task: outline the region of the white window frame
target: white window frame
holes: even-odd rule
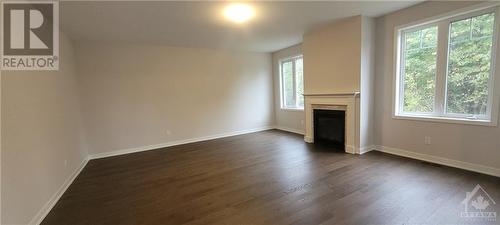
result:
[[[499,15],[498,3],[489,3],[480,4],[457,11],[451,12],[445,15],[437,16],[426,20],[395,27],[395,47],[394,60],[395,64],[394,73],[393,102],[393,118],[398,119],[405,119],[427,121],[492,126],[497,126],[500,94],[499,90],[495,90],[495,87],[500,87],[498,71],[495,70],[495,65],[499,63],[497,58],[498,50]],[[446,82],[448,71],[448,42],[450,26],[452,22],[492,12],[495,13],[494,31],[491,58],[490,80],[488,84],[488,102],[486,116],[480,117],[471,117],[466,115],[445,113],[446,101]],[[438,32],[437,54],[436,69],[436,86],[434,104],[435,112],[431,113],[413,113],[403,112],[403,108],[404,86],[402,76],[403,76],[402,61],[404,47],[402,42],[403,32],[406,32],[417,29],[421,29],[431,26],[438,26]]]
[[[303,56],[304,55],[300,54],[299,55],[295,55],[291,57],[284,58],[279,60],[279,69],[280,89],[280,108],[283,110],[299,111],[303,111],[304,110],[304,106],[300,107],[286,107],[285,102],[284,84],[284,80],[282,72],[283,71],[282,67],[284,63],[291,62],[292,62],[292,66],[293,82],[294,82],[293,89],[294,87],[293,92],[295,96],[296,102],[298,102],[298,97],[300,97],[296,95],[296,90],[297,86],[296,81],[296,77],[295,62],[298,58],[303,60]]]

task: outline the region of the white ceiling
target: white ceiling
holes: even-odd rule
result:
[[[257,2],[251,3],[256,9],[258,15],[251,21],[242,25],[234,24],[224,19],[221,11],[228,2],[187,2],[141,1],[67,1],[60,3],[61,12],[60,21],[63,31],[72,38],[76,40],[97,41],[115,41],[145,44],[158,44],[183,47],[224,48],[238,50],[265,52],[272,52],[301,42],[303,34],[309,29],[338,19],[356,15],[378,16],[419,3],[416,1],[402,1],[380,2],[371,1],[327,2]]]

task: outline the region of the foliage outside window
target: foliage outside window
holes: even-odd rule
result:
[[[437,26],[434,26],[422,29],[405,33],[404,73],[403,82],[404,80],[404,99],[403,112],[409,112],[428,113],[434,111],[434,101],[436,78],[437,40]]]
[[[396,116],[452,118],[451,119],[483,120],[487,121],[491,120],[493,73],[493,57],[495,26],[495,10],[491,9],[455,17],[432,23],[399,30],[398,79],[396,102]]]
[[[301,56],[294,57],[280,61],[280,68],[281,90],[281,107],[284,109],[304,109],[303,84],[303,57]]]

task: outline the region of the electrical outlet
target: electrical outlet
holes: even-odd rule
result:
[[[68,160],[64,160],[64,165],[66,168],[68,164]]]
[[[171,131],[167,129],[166,132],[167,136],[171,135]]]
[[[431,143],[431,137],[429,136],[425,136],[424,138],[424,142],[426,145],[430,145]]]
[[[304,120],[301,120],[301,125],[304,125]]]

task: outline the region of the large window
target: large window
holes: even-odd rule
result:
[[[286,109],[304,109],[303,84],[303,59],[302,55],[294,57],[285,59],[280,61],[281,99],[281,108]]]
[[[398,30],[398,57],[395,116],[469,121],[490,122],[492,118],[494,62],[495,36],[495,9],[489,9],[448,18],[435,22],[404,28]]]

